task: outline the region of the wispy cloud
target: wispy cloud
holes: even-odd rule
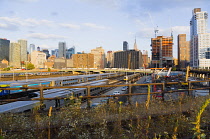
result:
[[[63,24],[59,24],[63,27],[64,27],[72,29],[80,29],[80,26],[78,25],[73,24],[69,24],[61,23]]]
[[[32,34],[28,34],[27,37],[30,38],[38,39],[42,40],[49,39],[64,39],[68,37],[64,36],[52,34],[49,34],[37,33],[30,33]]]
[[[83,23],[84,26],[95,29],[103,29],[101,30],[109,29],[109,27],[106,27],[101,25],[97,25],[93,23]]]
[[[10,24],[18,26],[21,26],[34,27],[42,25],[43,27],[43,25],[46,26],[51,26],[53,23],[53,21],[45,20],[39,20],[31,18],[23,19],[15,17],[0,17],[0,21],[2,21],[6,24]]]

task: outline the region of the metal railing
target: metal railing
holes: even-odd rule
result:
[[[47,87],[42,87],[44,86],[36,87],[29,87],[11,88],[1,88],[1,90],[18,90],[22,89],[27,91],[28,90],[30,89],[39,90],[40,96],[39,98],[29,98],[11,99],[4,99],[0,100],[0,102],[5,102],[24,101],[30,101],[39,100],[41,104],[42,104],[44,100],[58,100],[67,98],[65,97],[61,97],[45,98],[44,95],[44,90],[48,89],[65,88],[86,88],[87,92],[87,95],[85,96],[80,96],[84,99],[87,99],[87,106],[90,107],[90,99],[94,98],[109,97],[114,97],[127,96],[128,98],[129,103],[131,103],[130,97],[132,96],[139,95],[146,95],[150,94],[151,95],[162,94],[162,99],[164,102],[164,94],[166,93],[170,93],[179,92],[188,91],[188,95],[191,95],[192,92],[190,91],[195,90],[204,90],[208,89],[210,95],[210,80],[206,80],[204,81],[197,81],[179,82],[174,82],[160,83],[156,83],[138,84],[131,84],[113,85],[108,85],[90,86],[65,86]],[[108,88],[113,87],[122,87],[124,86],[128,86],[128,92],[127,94],[111,95],[105,95],[95,96],[91,96],[91,92],[90,90],[91,88],[104,87]],[[131,88],[135,86],[144,86],[148,87],[148,92],[146,93],[132,93]],[[180,84],[185,84],[187,87],[187,89],[177,90],[172,90],[166,91],[166,89],[165,89],[167,85],[182,85]],[[202,82],[208,82],[208,86],[204,87],[199,87],[193,88],[192,84],[195,83],[199,83]],[[156,92],[156,91],[153,92],[152,93],[150,89],[152,85],[152,87],[156,86],[160,86],[158,87],[161,88],[161,91]]]

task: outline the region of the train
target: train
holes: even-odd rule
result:
[[[86,96],[87,94],[87,89],[85,88],[76,88],[77,85],[78,86],[97,86],[110,84],[108,79],[101,79],[103,80],[99,80],[83,83],[81,83],[73,85],[71,86],[75,86],[75,88],[68,88],[54,89],[44,90],[44,98],[50,98],[61,97],[68,98],[71,96],[77,97],[79,98],[81,96]],[[0,108],[0,113],[16,113],[32,111],[33,109],[41,106],[41,105],[40,101],[36,101],[36,100],[34,101],[18,101],[5,104],[1,105]],[[56,107],[58,106],[60,107],[65,105],[66,103],[67,102],[63,99],[61,99],[58,104],[58,100],[44,100],[43,102],[44,106],[43,110],[48,110],[52,105],[52,107]],[[90,91],[91,95],[97,95],[102,91],[106,89],[106,87],[94,87],[96,88],[91,88]],[[39,92],[38,90],[37,92],[35,92],[37,95],[38,96],[34,98],[38,98],[40,97]]]
[[[6,88],[3,86],[7,86],[7,88],[14,88],[29,87],[46,86],[44,87],[57,86],[67,86],[80,83],[88,82],[98,80],[115,77],[125,75],[122,73],[105,73],[101,74],[94,74],[88,75],[70,76],[64,76],[48,78],[29,79],[27,80],[9,81],[0,82],[0,89],[2,88]],[[13,94],[25,92],[26,90],[22,89],[17,89],[19,90],[3,90],[2,94],[1,92],[0,94],[0,98],[10,95],[14,95]],[[27,91],[31,91],[32,90],[27,90]]]
[[[140,76],[142,75],[139,73],[134,73],[136,74],[128,75],[124,76],[124,79],[122,80],[126,81],[130,81],[130,80]]]

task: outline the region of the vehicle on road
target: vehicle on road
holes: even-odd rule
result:
[[[123,88],[120,90],[125,91],[129,88],[127,86],[123,86],[125,87],[121,87]]]
[[[118,91],[114,91],[113,95],[120,95],[120,92]]]

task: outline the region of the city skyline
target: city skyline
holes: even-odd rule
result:
[[[127,40],[131,50],[136,38],[138,49],[143,50],[147,50],[149,55],[151,55],[150,46],[151,40],[154,36],[154,28],[158,27],[159,32],[156,34],[159,36],[170,36],[172,29],[174,38],[173,54],[177,59],[177,38],[178,34],[187,34],[187,39],[189,42],[190,22],[189,24],[193,8],[200,8],[208,13],[209,13],[208,8],[210,4],[209,0],[189,1],[173,0],[169,2],[166,0],[159,1],[151,0],[134,0],[131,2],[127,0],[109,0],[105,1],[93,0],[61,0],[59,3],[54,0],[51,1],[49,6],[49,0],[44,1],[38,0],[11,0],[13,1],[0,0],[1,12],[4,16],[0,16],[0,38],[6,38],[11,41],[22,39],[27,39],[28,44],[34,44],[44,49],[48,49],[50,50],[58,48],[58,42],[65,41],[67,44],[67,49],[75,45],[76,51],[84,51],[88,54],[91,49],[102,46],[106,52],[110,50],[114,51],[123,50],[122,42]],[[208,25],[208,33],[209,31],[209,23]]]

